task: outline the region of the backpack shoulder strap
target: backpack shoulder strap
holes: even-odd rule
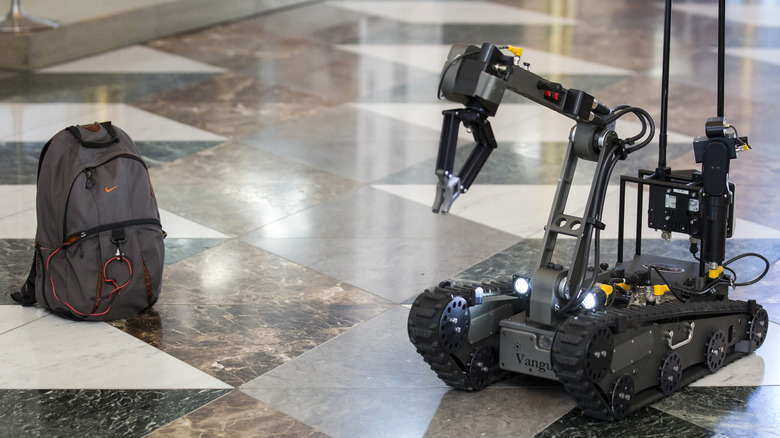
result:
[[[39,179],[42,165],[43,159],[50,146],[52,142],[51,138],[44,146],[39,156],[38,165],[37,177],[36,181]]]

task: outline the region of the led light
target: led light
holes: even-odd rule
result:
[[[516,293],[521,294],[525,294],[529,291],[530,287],[529,283],[527,278],[516,276],[513,282],[513,286]]]
[[[588,293],[585,297],[582,303],[582,306],[586,309],[590,310],[594,308],[596,305],[596,299],[595,294],[591,293]]]
[[[474,290],[474,303],[475,305],[479,305],[483,303],[483,300],[485,292],[483,288],[481,287],[476,287]]]

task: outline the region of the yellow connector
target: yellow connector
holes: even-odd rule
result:
[[[709,272],[709,278],[714,279],[718,278],[723,271],[724,270],[723,266],[718,266],[718,268],[716,269],[710,269]]]
[[[670,290],[668,286],[664,284],[660,285],[654,285],[653,288],[653,292],[655,296],[661,296],[663,295]]]
[[[614,289],[614,287],[610,285],[604,284],[600,284],[599,286],[605,293],[608,296],[613,293]]]
[[[521,48],[509,45],[507,46],[507,50],[508,50],[516,56],[520,58],[523,52],[523,49]]]

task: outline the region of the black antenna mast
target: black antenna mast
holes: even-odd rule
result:
[[[663,175],[667,170],[667,132],[670,56],[672,0],[666,0],[665,5],[663,52],[661,117],[660,121],[658,173]],[[717,88],[717,117],[724,120],[725,81],[725,12],[726,4],[725,0],[719,0],[718,21],[718,27]]]
[[[663,49],[662,64],[662,90],[660,128],[659,141],[659,155],[657,171],[659,174],[665,174],[667,169],[667,164],[666,160],[667,152],[667,129],[668,107],[670,48],[671,17],[672,7],[672,0],[666,0],[665,7]]]
[[[718,90],[717,113],[717,117],[722,118],[724,117],[724,80],[725,72],[724,72],[725,56],[725,0],[719,0],[718,25]]]

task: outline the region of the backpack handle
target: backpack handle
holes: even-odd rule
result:
[[[96,142],[84,141],[80,132],[77,126],[69,126],[67,129],[79,142],[82,146],[89,148],[101,148],[106,147],[119,142],[119,138],[117,137],[116,132],[113,127],[110,121],[106,122],[101,122],[100,125],[105,128],[111,137],[108,141],[102,142]]]

